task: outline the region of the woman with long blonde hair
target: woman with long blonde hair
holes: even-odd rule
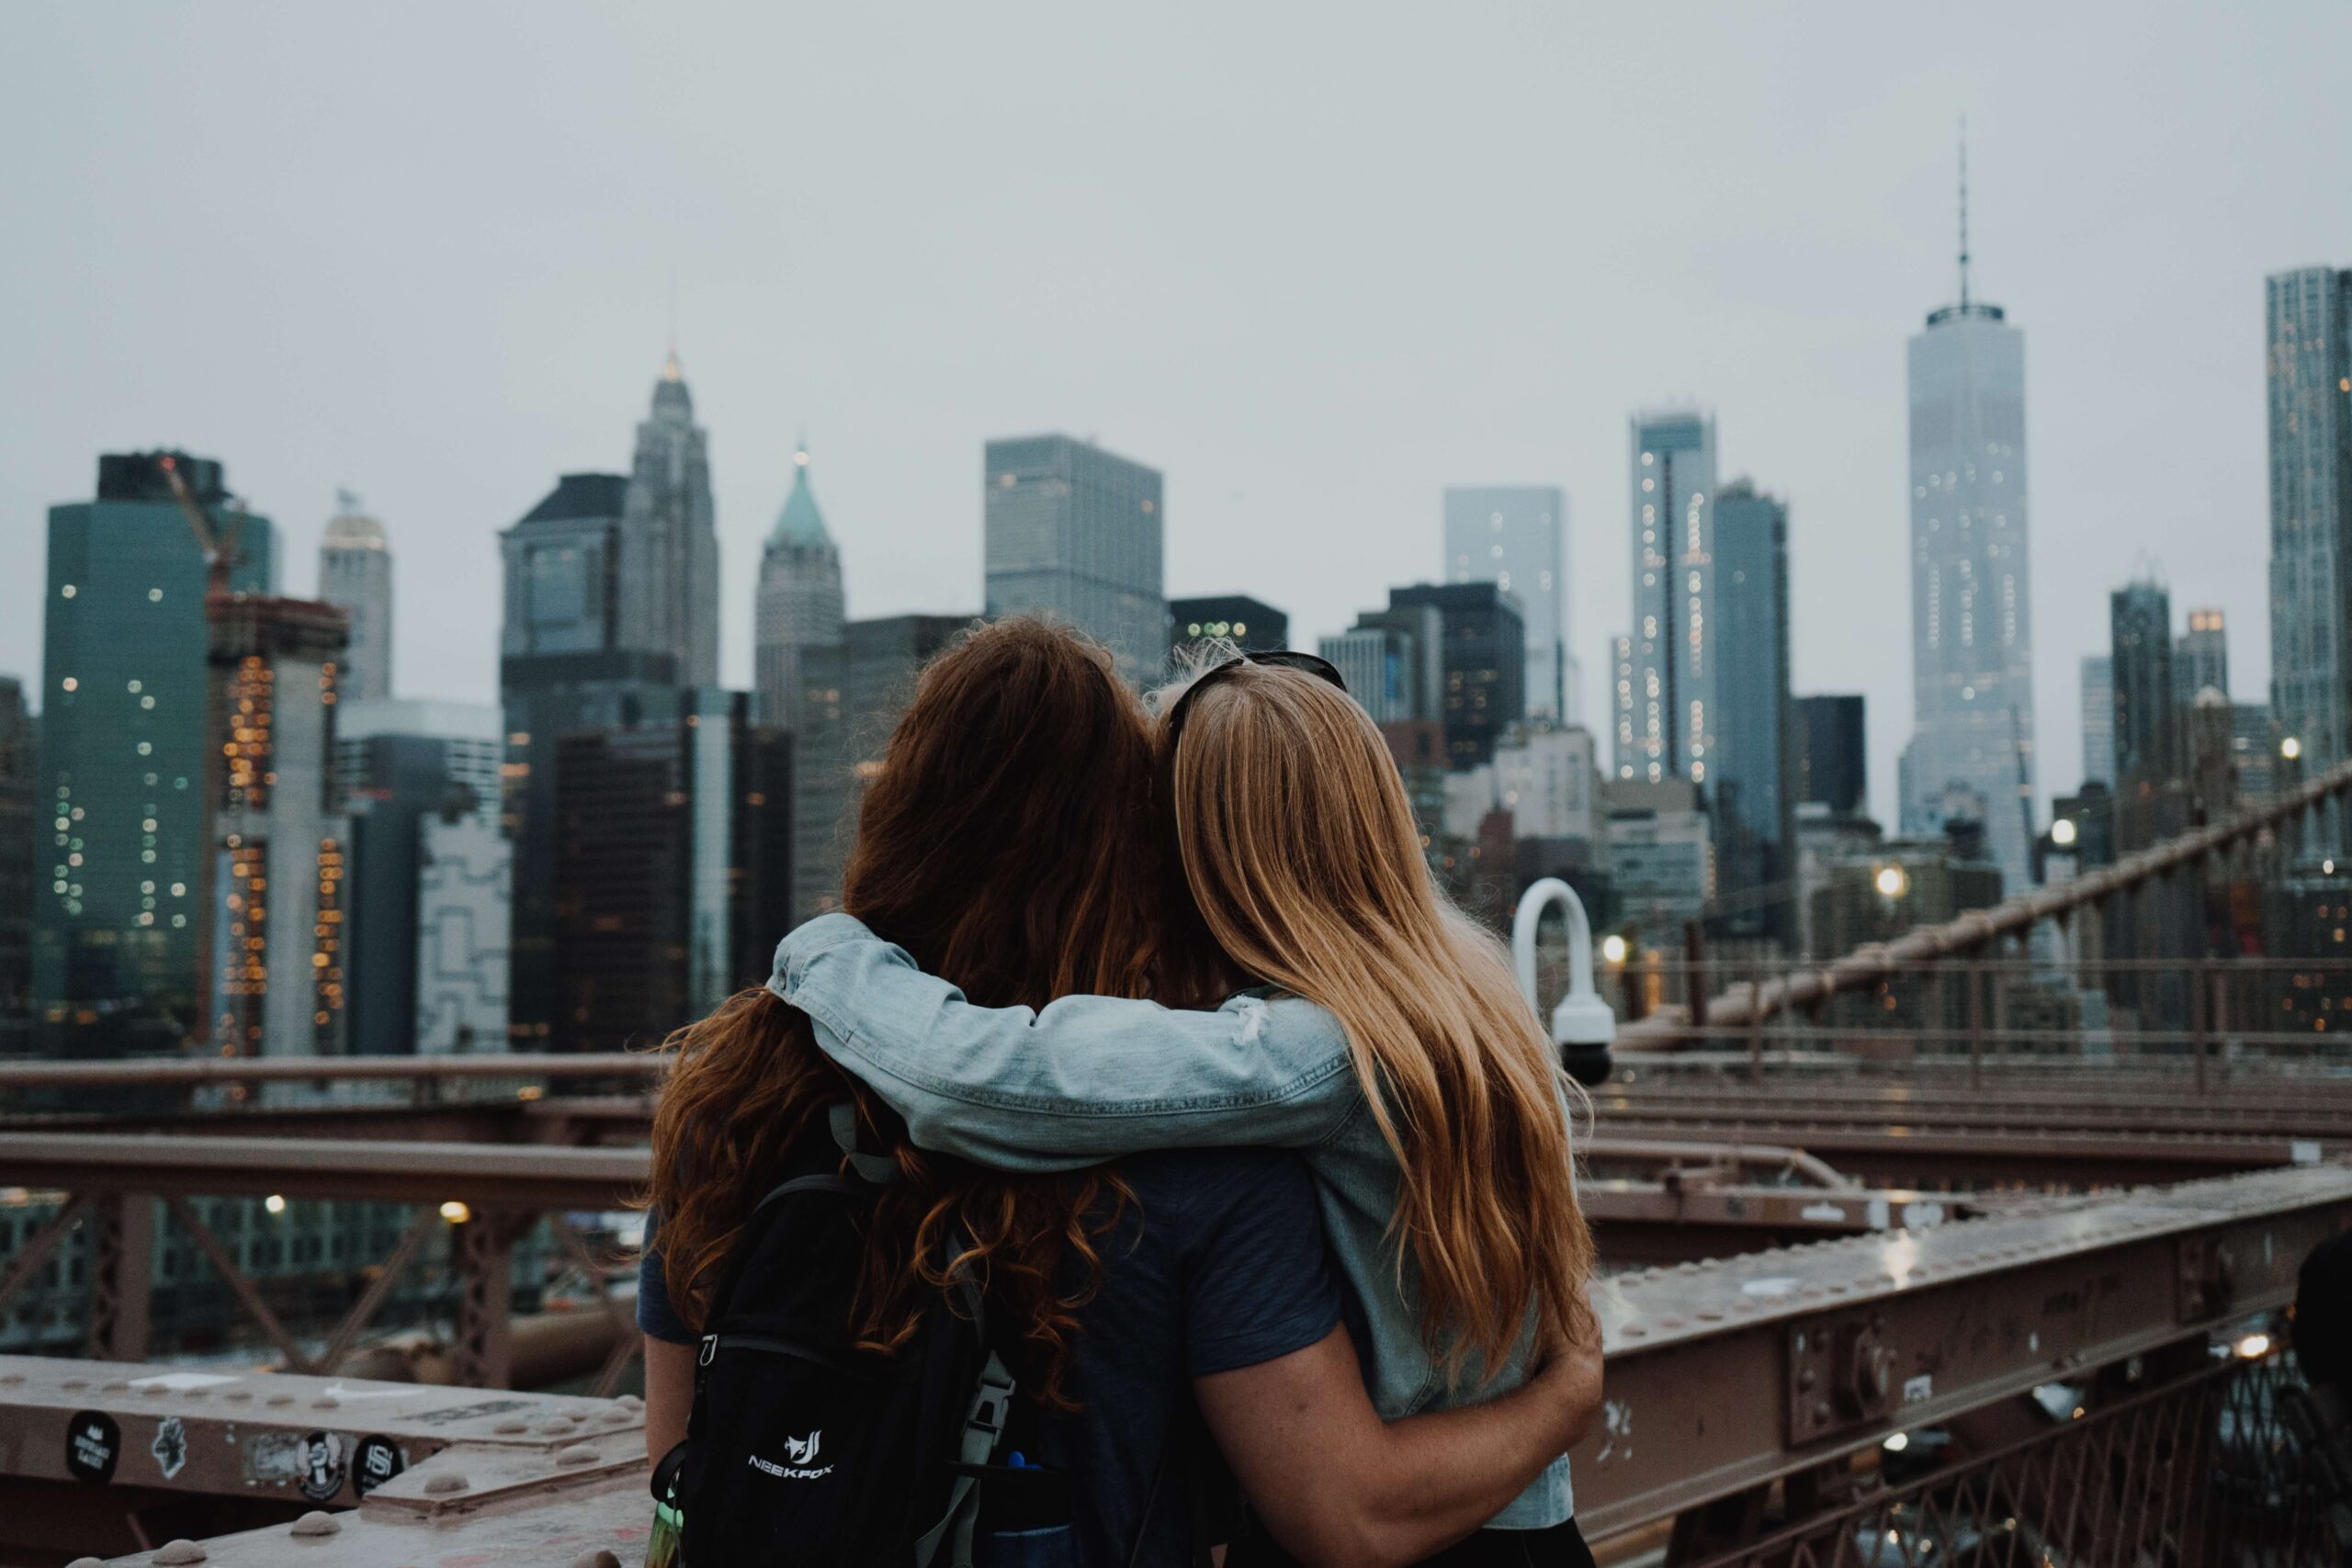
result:
[[[830,916],[799,929],[778,951],[775,986],[811,1019],[819,1045],[904,1115],[914,1144],[1008,1169],[1056,1169],[1153,1147],[1261,1145],[1298,1148],[1314,1173],[1332,1247],[1368,1317],[1369,1382],[1384,1417],[1473,1403],[1520,1384],[1542,1346],[1598,1357],[1599,1331],[1583,1296],[1594,1253],[1573,1183],[1566,1075],[1515,986],[1500,945],[1450,906],[1430,877],[1401,781],[1380,734],[1327,663],[1305,655],[1228,654],[1162,700],[1158,750],[1162,809],[1182,874],[1166,880],[1175,952],[1187,927],[1205,931],[1241,992],[1215,1012],[1170,1011],[1148,1002],[1069,997],[1041,1010],[977,1007],[852,920]],[[1445,1562],[1583,1561],[1565,1457]],[[1313,1450],[1289,1443],[1295,1487],[1315,1485]]]

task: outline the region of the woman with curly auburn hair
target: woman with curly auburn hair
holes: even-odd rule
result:
[[[1243,1489],[1261,1505],[1293,1478],[1265,1455],[1261,1433],[1276,1427],[1310,1438],[1324,1459],[1307,1510],[1333,1562],[1410,1562],[1474,1529],[1538,1472],[1590,1414],[1592,1368],[1567,1357],[1516,1394],[1476,1409],[1381,1425],[1358,1371],[1311,1182],[1296,1157],[1268,1149],[1150,1154],[1071,1173],[1005,1173],[916,1148],[886,1101],[820,1052],[808,1017],[769,987],[745,991],[672,1041],[677,1055],[655,1120],[653,1208],[639,1311],[647,1337],[647,1440],[657,1459],[684,1436],[698,1332],[759,1195],[826,1138],[831,1106],[854,1104],[860,1150],[884,1152],[893,1169],[865,1235],[855,1299],[839,1303],[859,1357],[889,1358],[907,1345],[928,1313],[949,1309],[956,1278],[984,1280],[989,1322],[1003,1330],[1034,1421],[1024,1462],[1068,1472],[1073,1562],[1172,1564],[1201,1560],[1209,1471],[1182,1441],[1195,1394]],[[1196,988],[1224,967],[1215,953],[1172,949],[1163,938],[1159,883],[1169,856],[1154,806],[1149,721],[1102,649],[1057,626],[1018,617],[975,629],[928,666],[863,798],[842,892],[845,911],[979,1002],[1035,1009],[1077,993],[1209,1002]],[[947,1048],[908,1067],[929,1081],[949,1082],[960,1067]]]

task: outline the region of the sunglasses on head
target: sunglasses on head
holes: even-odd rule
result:
[[[1330,662],[1316,655],[1286,650],[1258,652],[1244,651],[1202,672],[1180,696],[1167,717],[1167,744],[1171,754],[1193,701],[1201,691],[1245,663],[1267,667],[1295,669],[1314,675],[1344,694],[1348,690],[1340,671]]]

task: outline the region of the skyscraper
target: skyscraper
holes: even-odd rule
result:
[[[338,493],[339,512],[327,525],[320,556],[319,599],[345,610],[350,625],[350,644],[339,672],[338,691],[344,702],[370,702],[391,696],[392,567],[383,528],[377,520],[359,513],[357,498],[346,491]]]
[[[1692,765],[1706,765],[1706,788],[1718,845],[1718,895],[1731,904],[1726,916],[1735,931],[1794,937],[1789,900],[1740,900],[1784,880],[1792,871],[1796,767],[1790,656],[1787,505],[1742,478],[1723,488],[1713,499],[1713,709],[1709,752]]]
[[[2112,656],[2085,656],[2081,661],[2081,724],[2083,752],[2082,763],[2084,783],[2098,783],[2112,788],[2117,782],[2114,716],[2115,685]]]
[[[1444,578],[1447,582],[1493,581],[1520,600],[1526,637],[1526,705],[1528,717],[1569,720],[1576,681],[1569,646],[1565,547],[1567,506],[1558,487],[1451,487],[1443,492]]]
[[[2267,281],[2266,334],[2269,459],[2272,706],[2287,735],[2297,738],[2307,775],[2333,766],[2352,754],[2352,271],[2322,266],[2275,273]]]
[[[268,519],[246,513],[228,496],[219,462],[159,452],[100,457],[96,500],[52,506],[48,518],[42,735],[36,842],[32,984],[37,1044],[57,1054],[106,1056],[176,1049],[204,1031],[199,968],[208,965],[203,900],[217,848],[209,763],[208,561],[165,479],[168,460],[228,543],[227,588],[266,593],[275,580],[275,536]]]
[[[844,847],[839,829],[851,783],[842,726],[845,650],[845,596],[840,555],[809,487],[809,457],[804,446],[796,450],[794,483],[763,548],[755,604],[755,677],[760,724],[786,728],[793,734],[793,919],[804,920],[836,906]]]
[[[498,707],[485,704],[387,700],[337,705],[336,781],[350,824],[351,895],[345,906],[353,1055],[406,1055],[420,1049],[421,964],[429,953],[424,933],[444,918],[423,902],[432,826],[466,816],[494,829],[500,818],[505,731]],[[481,938],[494,937],[502,996],[506,934],[503,928],[468,937],[468,949],[479,952]],[[503,1048],[503,1014],[493,1037],[476,1032],[472,1043],[483,1050]]]
[[[349,827],[333,790],[337,672],[348,640],[348,621],[337,605],[258,594],[238,594],[212,606],[209,666],[222,739],[214,831],[217,871],[210,888],[211,1041],[220,1052],[256,1055],[341,1055],[347,1010],[345,927]]]
[[[1921,836],[1955,784],[1985,801],[1990,856],[2013,889],[2029,886],[2034,728],[2022,337],[1999,307],[1974,300],[1970,294],[1963,152],[1959,302],[1932,311],[1908,346],[1914,689],[1917,730],[1904,756],[1904,832]]]
[[[1059,617],[1111,648],[1124,678],[1139,684],[1156,679],[1165,649],[1162,479],[1158,471],[1064,434],[989,441],[984,460],[985,612],[991,616],[1038,611]]]
[[[2180,728],[2180,706],[2175,697],[2174,652],[2168,592],[2158,583],[2141,581],[2110,594],[2115,762],[2119,795],[2137,785],[2169,783],[2180,777],[2186,761]]]
[[[1631,750],[1627,750],[1621,725],[1617,776],[1648,782],[1681,776],[1704,784],[1717,713],[1714,705],[1715,652],[1712,604],[1714,570],[1713,502],[1716,473],[1713,420],[1695,411],[1663,411],[1635,415],[1631,423],[1633,630],[1630,685],[1618,693],[1621,716],[1630,711]]]
[[[562,476],[556,488],[501,537],[505,578],[500,690],[507,732],[503,822],[513,848],[508,1036],[518,1049],[545,1048],[559,1036],[556,967],[558,939],[557,792],[563,735],[637,723],[650,713],[673,711],[677,663],[671,654],[631,647],[623,640],[624,513],[631,481],[616,474],[578,473]]]
[[[840,555],[809,486],[810,457],[804,445],[795,451],[793,486],[764,544],[756,594],[754,620],[755,677],[759,722],[801,732],[813,700],[801,674],[801,649],[837,647],[844,640],[845,598]],[[838,698],[828,704],[821,687],[813,699],[815,706],[837,705]]]
[[[684,685],[714,685],[718,680],[718,555],[705,431],[694,422],[691,398],[673,351],[656,383],[650,417],[639,425],[635,456],[621,514],[620,537],[619,648],[670,657]]]
[[[1449,763],[1463,769],[1490,762],[1495,745],[1505,730],[1524,718],[1525,634],[1515,597],[1490,581],[1395,588],[1390,591],[1390,611],[1433,608],[1440,612],[1442,683],[1436,717],[1444,725]]]
[[[788,923],[790,817],[781,807],[790,787],[789,737],[752,724],[749,695],[704,686],[651,694],[622,723],[574,730],[558,740],[556,864],[560,890],[553,964],[555,1042],[567,1049],[614,1050],[651,1043],[764,975],[774,942]]]
[[[2227,697],[2230,692],[2225,614],[2218,608],[2190,610],[2187,616],[2187,629],[2176,639],[2174,652],[2175,703],[2185,707],[2194,703],[2199,694],[2210,687]]]
[[[1798,803],[1824,805],[1834,818],[1862,815],[1867,801],[1867,754],[1865,747],[1865,701],[1861,694],[1816,694],[1795,698],[1798,769]]]

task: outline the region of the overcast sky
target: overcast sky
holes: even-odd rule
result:
[[[2261,304],[2266,272],[2352,256],[2344,96],[2352,5],[1298,5],[241,6],[11,5],[0,13],[0,671],[38,678],[45,507],[91,494],[97,452],[169,444],[225,460],[232,486],[280,525],[288,591],[312,592],[318,536],[343,485],[385,522],[397,554],[396,683],[404,695],[495,694],[497,536],[570,468],[624,469],[664,350],[674,276],[682,359],[710,442],[725,562],[723,673],[746,685],[757,546],[787,491],[795,431],[807,430],[818,497],[842,548],[853,615],[978,606],[980,444],[988,435],[1067,429],[1165,470],[1170,593],[1246,590],[1290,610],[1300,646],[1439,567],[1440,491],[1448,483],[1561,483],[1570,495],[1571,627],[1589,719],[1604,733],[1606,640],[1628,621],[1626,414],[1657,400],[1693,398],[1715,411],[1724,477],[1745,471],[1791,501],[1796,688],[1867,692],[1876,809],[1892,812],[1894,756],[1910,730],[1904,343],[1954,290],[1953,128],[1969,117],[1976,288],[2026,334],[2037,696],[2044,793],[2079,778],[2077,660],[2107,646],[2106,592],[2152,563],[2189,604],[2228,611],[2235,694],[2263,698],[2268,670]]]

